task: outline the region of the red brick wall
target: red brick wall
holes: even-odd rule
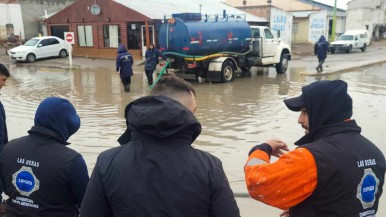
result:
[[[74,33],[74,37],[75,43],[73,46],[73,55],[76,56],[93,57],[100,58],[115,59],[117,54],[117,48],[105,48],[103,38],[103,25],[119,25],[120,31],[121,43],[127,46],[127,22],[111,22],[103,21],[105,22],[91,23],[69,23],[69,31]],[[93,43],[93,47],[80,47],[79,42],[77,28],[78,25],[92,25]],[[141,50],[130,50],[133,56],[136,60],[142,59]],[[48,24],[48,35],[51,35],[51,26],[60,25],[64,24]]]
[[[121,43],[127,46],[127,22],[140,22],[151,21],[149,18],[129,8],[127,8],[113,1],[109,0],[98,1],[98,3],[101,7],[101,13],[96,16],[92,15],[89,10],[90,6],[95,3],[95,0],[79,0],[51,17],[45,20],[48,27],[48,35],[51,35],[51,26],[58,25],[69,25],[69,31],[74,32],[75,40],[74,51],[74,55],[79,56],[83,56],[103,58],[115,58],[117,48],[105,48],[103,41],[103,25],[119,25],[121,37]],[[92,25],[93,39],[93,47],[79,47],[79,43],[77,29],[77,25]],[[141,58],[141,50],[132,50],[133,56],[137,59]]]

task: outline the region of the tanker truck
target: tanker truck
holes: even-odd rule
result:
[[[158,41],[160,49],[168,58],[170,63],[168,71],[177,75],[185,79],[199,79],[203,78],[208,81],[221,82],[232,82],[238,74],[249,72],[250,68],[254,66],[267,67],[275,66],[277,73],[285,73],[288,67],[288,61],[291,60],[291,48],[280,39],[274,37],[269,28],[265,26],[250,26],[242,17],[234,15],[233,16],[225,15],[220,18],[216,16],[212,19],[207,16],[201,19],[201,14],[194,16],[194,14],[173,14],[171,19],[165,20],[160,29],[158,37]]]

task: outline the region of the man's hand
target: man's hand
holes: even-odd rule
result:
[[[280,215],[280,217],[289,217],[290,215],[289,214],[289,210],[287,210],[283,211]]]
[[[265,143],[271,146],[272,150],[272,151],[271,155],[279,158],[284,154],[286,153],[282,151],[289,151],[288,146],[282,141],[278,139],[270,139],[265,142]]]
[[[0,217],[3,216],[5,216],[6,210],[6,205],[2,203],[0,205]]]

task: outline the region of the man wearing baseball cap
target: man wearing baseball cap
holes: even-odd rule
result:
[[[332,216],[375,216],[378,208],[378,203],[383,189],[385,170],[385,159],[381,151],[371,142],[361,135],[361,129],[352,118],[352,100],[347,91],[347,83],[341,80],[319,81],[303,86],[301,96],[284,100],[285,105],[292,111],[300,112],[298,122],[305,130],[305,135],[296,142],[297,149],[285,153],[288,149],[287,145],[279,139],[270,139],[265,143],[256,146],[250,151],[248,160],[245,166],[245,176],[249,194],[255,199],[272,206],[285,210],[281,216],[301,217]],[[270,163],[270,155],[280,157],[276,162]]]

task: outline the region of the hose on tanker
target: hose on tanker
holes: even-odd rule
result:
[[[199,58],[204,56],[195,56],[187,55],[175,52],[163,52],[164,55],[172,55],[181,57],[186,58],[191,58],[195,57]]]
[[[220,57],[232,55],[244,56],[251,52],[251,50],[249,50],[243,53],[233,52],[225,51],[214,54],[209,55],[205,56],[199,56],[187,55],[175,52],[165,52],[162,54],[168,55],[172,55],[182,57],[186,60],[189,61],[202,61],[206,60],[210,58]]]
[[[149,89],[151,89],[157,84],[159,80],[162,76],[166,70],[170,63],[170,62],[167,61],[165,65],[162,69],[158,76],[151,86],[149,86]]]
[[[243,53],[233,52],[226,51],[222,52],[219,53],[222,54],[237,55],[244,56],[250,53],[251,52],[253,51],[251,50],[249,50]]]

